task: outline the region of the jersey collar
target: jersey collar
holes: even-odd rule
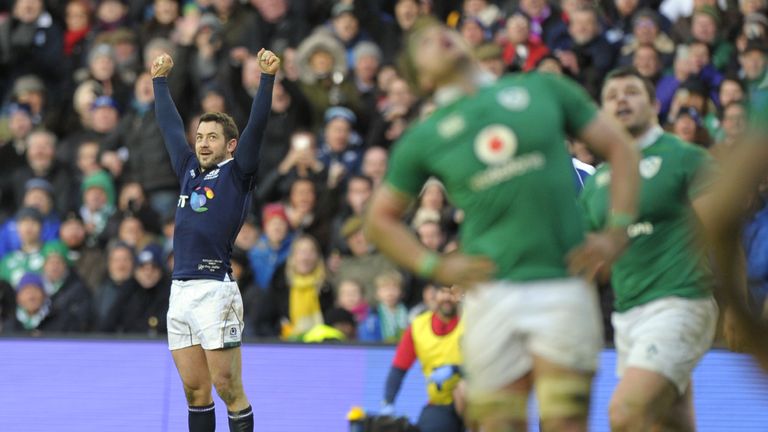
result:
[[[450,104],[465,96],[466,90],[460,85],[448,85],[436,90],[433,97],[434,102],[439,108]],[[482,70],[478,70],[472,74],[472,83],[478,88],[486,87],[490,85],[495,81],[495,77],[490,73]]]
[[[664,131],[659,125],[654,125],[640,137],[636,141],[641,150],[647,148],[653,144],[663,135]]]
[[[217,164],[218,167],[221,167],[225,165],[233,160],[233,158],[230,158]]]

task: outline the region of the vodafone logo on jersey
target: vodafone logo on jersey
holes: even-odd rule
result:
[[[476,137],[474,145],[475,153],[479,160],[488,165],[496,165],[504,163],[510,160],[514,155],[517,149],[518,143],[517,137],[511,129],[504,125],[497,124],[495,125],[490,125],[481,130]]]

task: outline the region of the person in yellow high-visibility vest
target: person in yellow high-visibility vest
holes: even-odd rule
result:
[[[464,430],[463,420],[456,410],[454,404],[453,392],[461,379],[461,367],[463,360],[460,343],[464,330],[463,324],[459,316],[459,294],[455,288],[443,287],[437,291],[437,310],[425,312],[415,318],[403,335],[396,352],[386,383],[384,406],[380,414],[392,414],[394,410],[394,402],[406,373],[418,358],[427,383],[428,404],[423,408],[418,421],[418,426],[422,432],[460,432]]]

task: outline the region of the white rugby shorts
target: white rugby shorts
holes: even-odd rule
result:
[[[167,320],[169,350],[175,350],[199,344],[206,350],[237,347],[241,345],[243,326],[243,302],[236,282],[232,281],[198,280],[172,281]]]

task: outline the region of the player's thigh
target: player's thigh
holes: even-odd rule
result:
[[[199,391],[210,391],[211,385],[211,377],[209,371],[206,355],[200,345],[195,345],[184,348],[178,349],[171,351],[173,359],[186,390]]]
[[[622,366],[628,370],[632,368],[655,372],[674,384],[678,395],[682,395],[687,388],[692,371],[698,362],[711,346],[714,336],[718,312],[714,299],[688,299],[671,297],[657,300],[627,312],[633,319],[616,328],[617,338],[628,333],[630,341],[625,362]],[[618,372],[622,375],[621,367]]]
[[[236,282],[218,282],[214,281],[206,284],[206,294],[200,297],[191,313],[194,324],[194,329],[199,336],[200,342],[204,350],[209,351],[237,347],[241,346],[243,326],[243,302]]]
[[[218,388],[222,385],[226,385],[232,389],[237,389],[242,387],[241,378],[242,364],[240,347],[209,350],[204,351],[207,362],[208,368],[214,384]]]

